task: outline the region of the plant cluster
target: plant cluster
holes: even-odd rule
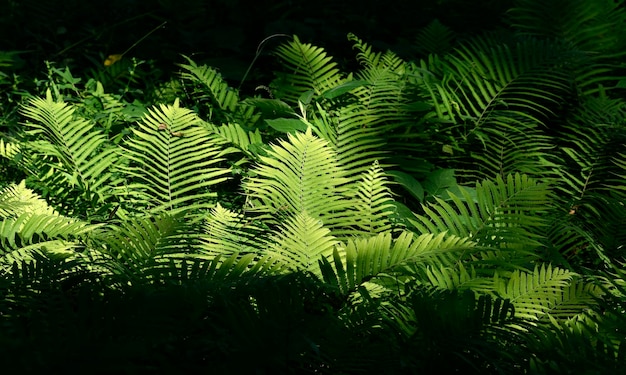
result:
[[[463,372],[481,374],[619,373],[626,357],[626,274],[623,226],[626,222],[626,103],[620,96],[626,81],[623,71],[626,14],[618,1],[552,1],[557,11],[547,12],[542,1],[518,0],[507,14],[508,29],[463,39],[437,20],[420,30],[415,40],[422,58],[408,60],[391,51],[380,52],[354,34],[349,34],[359,68],[347,73],[324,49],[291,37],[273,51],[279,68],[271,82],[246,98],[214,68],[185,56],[176,78],[156,84],[136,60],[112,61],[105,69],[92,71],[80,78],[51,64],[34,93],[23,93],[25,103],[2,113],[6,131],[0,136],[0,155],[5,176],[0,186],[0,357],[22,372],[180,373],[206,371],[218,373],[325,373],[329,374]]]

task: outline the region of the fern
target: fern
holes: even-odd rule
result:
[[[262,164],[253,170],[252,177],[244,184],[248,197],[249,211],[262,214],[266,217],[295,215],[305,212],[314,218],[323,220],[324,225],[331,227],[340,225],[342,220],[346,220],[343,214],[351,205],[350,201],[342,198],[342,192],[346,189],[345,185],[349,180],[344,177],[345,172],[336,159],[335,155],[326,142],[317,138],[309,130],[305,133],[289,134],[289,141],[282,141],[268,150],[268,156],[260,156]]]
[[[317,263],[320,257],[327,258],[331,256],[334,247],[338,242],[331,234],[330,230],[324,227],[320,221],[310,216],[304,211],[287,220],[277,231],[276,234],[269,239],[266,252],[271,258],[277,259],[282,263],[286,265],[289,270],[294,271],[306,271],[313,272],[317,270]]]
[[[236,122],[244,126],[251,126],[258,120],[258,116],[255,112],[255,108],[245,103],[240,101],[238,92],[227,84],[216,69],[203,65],[199,66],[194,61],[186,56],[187,64],[179,64],[179,66],[185,70],[181,72],[181,77],[185,83],[189,84],[191,90],[193,90],[190,94],[192,99],[197,102],[208,105],[206,109],[209,116],[208,120],[217,124]]]
[[[110,187],[117,182],[111,167],[117,164],[118,159],[114,148],[109,145],[104,134],[88,121],[75,115],[75,108],[62,102],[55,102],[49,90],[45,99],[35,97],[22,109],[22,113],[33,122],[25,123],[31,130],[30,135],[36,137],[36,141],[24,143],[20,147],[31,149],[31,159],[40,159],[33,165],[42,167],[38,172],[37,179],[48,184],[48,188],[59,202],[69,199],[72,190],[78,192],[84,202],[88,202],[93,213],[95,203],[101,203],[110,197]],[[74,209],[66,206],[68,210]]]
[[[436,19],[420,30],[415,40],[415,42],[419,52],[423,54],[443,54],[449,52],[454,44],[455,35],[453,31],[437,19]]]
[[[0,191],[0,262],[8,265],[15,261],[30,260],[33,253],[39,251],[67,256],[72,256],[74,251],[79,250],[84,247],[80,240],[99,227],[77,219],[60,215],[37,194],[25,187],[25,182],[23,181],[18,185],[10,185]]]
[[[299,100],[305,102],[301,98],[305,93],[310,92],[316,97],[344,82],[344,80],[337,66],[322,48],[316,47],[310,44],[302,43],[295,35],[292,41],[282,45],[276,50],[276,54],[288,73],[279,73],[278,80],[273,82],[273,87],[277,89],[276,96],[290,103],[296,104]]]
[[[409,220],[420,233],[448,233],[459,236],[471,238],[479,243],[504,249],[508,248],[531,253],[542,243],[543,237],[539,229],[548,224],[547,219],[540,216],[547,211],[546,206],[549,202],[549,191],[546,186],[524,175],[508,175],[506,181],[499,177],[494,181],[487,180],[476,184],[476,198],[474,199],[467,189],[462,189],[460,195],[449,192],[451,203],[439,198],[435,198],[436,203],[424,206],[424,215],[416,215],[416,219]]]
[[[218,203],[216,207],[211,209],[210,213],[206,218],[203,228],[204,230],[199,239],[201,242],[199,246],[200,253],[210,259],[216,256],[229,256],[235,254],[260,253],[260,246],[261,240],[254,235],[261,235],[261,230],[253,226],[250,222],[246,222],[243,216],[224,208]]]
[[[381,233],[376,236],[368,238],[360,238],[348,241],[345,247],[334,249],[332,260],[320,258],[320,269],[325,281],[337,287],[342,293],[347,294],[353,293],[366,282],[374,278],[373,282],[388,286],[392,290],[396,289],[398,280],[394,276],[401,277],[408,274],[416,273],[403,267],[414,265],[425,266],[438,262],[450,265],[462,258],[466,252],[471,252],[475,244],[468,240],[454,236],[436,235],[427,234],[415,237],[411,232],[402,232],[397,239],[392,239],[391,233]]]
[[[173,214],[179,212],[192,212],[201,208],[213,207],[216,194],[211,187],[226,180],[229,169],[219,165],[229,151],[223,149],[223,141],[208,132],[194,113],[187,109],[181,108],[177,99],[172,106],[162,105],[158,108],[151,109],[148,113],[133,131],[135,135],[122,144],[123,155],[130,161],[129,166],[120,166],[119,170],[125,174],[129,180],[128,185],[118,190],[121,196],[134,205],[135,209],[145,209],[151,212],[167,211]]]
[[[367,173],[362,173],[362,178],[358,185],[356,204],[354,214],[359,219],[356,226],[366,235],[372,235],[391,230],[392,226],[390,217],[395,213],[395,206],[389,190],[385,185],[386,180],[382,168],[379,167],[376,161]]]

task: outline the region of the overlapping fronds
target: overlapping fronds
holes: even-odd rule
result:
[[[260,229],[254,227],[254,224],[246,221],[243,215],[224,208],[218,203],[216,207],[212,208],[209,215],[205,219],[203,227],[203,231],[199,238],[200,242],[199,247],[199,251],[201,255],[210,258],[217,256],[228,256],[235,254],[260,253],[261,240],[257,237],[261,232]]]
[[[512,116],[513,120],[523,118],[539,122],[551,112],[550,105],[558,104],[562,96],[570,90],[568,72],[563,69],[556,69],[558,65],[566,63],[569,57],[569,50],[563,45],[532,39],[523,40],[514,45],[502,43],[493,37],[475,38],[459,47],[441,63],[440,69],[443,75],[441,83],[432,86],[433,97],[439,112],[439,117],[457,123],[465,124],[461,133],[466,138],[482,125],[491,122],[505,126]]]
[[[192,111],[179,107],[179,102],[175,101],[174,105],[162,105],[158,108],[151,109],[133,131],[134,136],[128,139],[122,146],[124,156],[130,160],[129,165],[119,168],[129,178],[129,184],[119,191],[129,202],[133,202],[136,208],[146,209],[152,212],[166,211],[173,213],[181,211],[190,212],[199,208],[213,206],[216,194],[211,190],[212,186],[226,180],[229,169],[219,164],[228,150],[223,150],[223,142],[202,126],[202,122]]]
[[[24,181],[17,185],[9,185],[0,192],[0,261],[7,264],[29,258],[33,251],[42,250],[53,253],[60,253],[71,256],[73,250],[84,247],[78,240],[83,236],[98,227],[81,220],[61,215],[51,207],[37,194],[25,187]]]
[[[152,268],[158,268],[161,263],[166,262],[165,258],[169,255],[175,256],[189,252],[197,244],[197,240],[190,231],[187,224],[180,219],[166,213],[161,213],[156,215],[130,218],[117,225],[110,225],[94,239],[94,247],[104,256],[109,258],[109,260],[104,259],[104,264],[109,267],[112,274],[125,277],[132,280],[144,277],[148,278]]]
[[[448,233],[459,236],[471,238],[479,243],[504,248],[513,248],[520,250],[532,251],[541,245],[542,237],[537,229],[548,224],[542,216],[548,209],[550,191],[547,186],[525,175],[516,174],[507,176],[506,180],[498,176],[495,181],[487,180],[476,184],[476,199],[467,190],[462,188],[460,195],[450,192],[450,202],[435,197],[435,203],[423,206],[424,215],[417,215],[411,222],[420,233]]]
[[[76,115],[74,107],[65,103],[54,101],[49,89],[45,98],[32,98],[27,105],[22,108],[21,113],[32,121],[25,122],[30,129],[29,134],[34,137],[34,141],[22,143],[20,147],[30,149],[32,161],[39,166],[42,160],[45,167],[38,171],[38,178],[50,185],[48,190],[61,200],[76,191],[89,202],[100,202],[107,199],[111,192],[110,188],[116,179],[112,171],[112,166],[118,164],[119,158],[115,151],[115,147],[109,145],[106,136],[89,121]]]
[[[252,106],[240,101],[238,92],[228,85],[217,70],[206,65],[198,65],[192,60],[185,56],[188,63],[178,65],[185,70],[181,72],[181,79],[190,86],[191,93],[191,97],[198,105],[202,104],[207,106],[206,112],[209,121],[219,124],[234,122],[247,126],[254,124],[259,117],[255,112],[255,108]]]
[[[217,126],[209,123],[205,123],[204,127],[206,127],[220,137],[226,142],[231,144],[241,152],[250,157],[254,157],[259,148],[260,149],[266,146],[263,140],[262,135],[258,129],[254,130],[247,130],[239,124],[234,123],[224,124]]]
[[[544,133],[542,126],[571,91],[571,71],[563,68],[577,58],[564,44],[530,39],[524,39],[514,43],[502,41],[494,36],[484,36],[464,43],[444,59],[430,58],[428,68],[438,79],[425,75],[421,81],[433,106],[435,118],[450,136],[442,145],[459,166],[459,175],[470,180],[478,178],[491,178],[498,174],[520,172],[538,175],[550,173],[554,166],[549,156],[551,141]],[[478,161],[480,168],[472,166]]]
[[[509,12],[509,22],[517,29],[526,34],[545,37],[556,37],[568,41],[582,50],[592,52],[623,52],[624,38],[624,32],[621,28],[626,20],[626,14],[620,5],[621,1],[603,0],[588,1],[584,0],[558,0],[547,2],[532,0],[518,0]]]
[[[369,238],[365,237],[349,240],[345,246],[334,250],[332,259],[321,258],[320,263],[320,269],[325,281],[337,287],[342,293],[347,294],[356,292],[358,288],[368,281],[376,282],[371,278],[379,278],[383,284],[396,280],[393,284],[397,283],[396,277],[402,277],[414,273],[404,268],[413,264],[429,265],[437,262],[444,264],[452,265],[471,251],[475,244],[468,239],[455,236],[449,236],[442,233],[437,235],[427,234],[417,236],[410,232],[402,232],[395,240],[388,231]]]

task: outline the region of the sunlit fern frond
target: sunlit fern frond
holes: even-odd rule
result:
[[[213,134],[203,127],[203,122],[190,110],[181,107],[176,100],[173,105],[164,105],[151,109],[133,131],[133,135],[122,144],[123,155],[129,160],[129,165],[120,167],[120,171],[128,177],[128,184],[119,190],[120,195],[136,209],[154,212],[167,211],[171,213],[182,212],[190,212],[202,208],[213,207],[216,194],[211,187],[226,180],[229,169],[220,164],[229,150],[224,148],[224,141]]]
[[[19,143],[13,142],[9,140],[1,139],[0,140],[0,157],[2,157],[10,160],[15,158],[20,152],[21,147],[20,149]]]
[[[230,255],[218,255],[210,259],[205,259],[193,255],[181,259],[171,258],[165,258],[143,272],[149,276],[151,282],[168,285],[191,285],[195,284],[208,285],[214,290],[221,288],[227,293],[231,291],[233,286],[248,284],[254,284],[260,277],[283,274],[287,271],[285,264],[279,259],[269,256],[260,256],[256,254],[244,254],[234,253]]]
[[[349,240],[345,246],[334,248],[332,259],[321,258],[319,264],[321,272],[325,281],[335,286],[344,294],[354,293],[367,282],[381,285],[392,290],[398,287],[398,278],[402,279],[408,275],[415,275],[413,269],[435,264],[441,264],[452,265],[472,251],[475,244],[466,238],[448,236],[443,233],[437,235],[427,234],[417,236],[410,232],[402,232],[395,240],[388,231],[369,238],[365,237]]]
[[[126,279],[132,282],[150,282],[149,278],[154,268],[158,269],[169,262],[170,258],[174,259],[182,257],[186,254],[192,255],[198,243],[197,236],[189,224],[180,218],[163,212],[158,214],[127,218],[118,224],[109,224],[92,239],[91,245],[100,255],[94,262],[107,268],[112,277]]]
[[[7,264],[18,261],[31,259],[32,251],[40,251],[67,256],[71,256],[73,252],[85,247],[80,240],[99,227],[81,220],[61,215],[54,210],[50,205],[37,194],[25,187],[24,181],[17,185],[9,185],[0,191],[0,262]]]
[[[247,130],[240,125],[235,123],[224,124],[217,126],[206,122],[205,126],[219,137],[236,148],[250,158],[252,158],[262,149],[266,146],[261,133],[258,129],[254,130]]]
[[[353,48],[359,51],[357,55],[357,60],[364,66],[365,70],[371,70],[369,69],[379,68],[398,73],[403,73],[405,62],[396,54],[392,51],[388,51],[384,53],[380,52],[374,52],[371,46],[366,43],[355,35],[349,32],[348,37],[349,41],[353,42]]]
[[[332,254],[334,247],[338,242],[329,229],[325,228],[320,220],[308,215],[305,210],[287,219],[284,223],[268,241],[265,253],[285,264],[290,271],[302,271],[315,272],[319,269],[317,265],[320,257],[329,258]]]
[[[498,176],[495,181],[485,180],[476,184],[476,198],[468,190],[462,189],[460,194],[449,193],[450,198],[449,202],[439,198],[435,199],[436,203],[423,206],[424,213],[409,221],[422,233],[445,233],[471,238],[478,243],[503,249],[508,248],[531,253],[541,246],[543,235],[537,229],[548,224],[547,219],[541,215],[548,211],[549,196],[550,192],[547,186],[525,175],[507,175],[506,180]]]
[[[200,242],[198,248],[199,256],[205,256],[211,258],[218,256],[229,256],[233,254],[237,254],[260,253],[262,245],[259,236],[262,232],[259,228],[255,228],[254,223],[245,221],[243,215],[224,208],[218,203],[216,207],[212,208],[210,212],[206,217],[203,226],[203,231],[198,238]]]
[[[391,217],[395,211],[393,201],[390,190],[386,185],[386,180],[383,169],[375,162],[367,172],[362,173],[361,179],[357,184],[356,196],[359,198],[355,200],[355,209],[353,214],[357,217],[356,227],[366,235],[372,235],[391,230],[392,226]]]
[[[103,202],[111,196],[111,185],[115,185],[117,180],[111,168],[120,162],[114,146],[109,143],[105,135],[90,121],[75,114],[76,109],[71,105],[53,100],[51,92],[47,91],[46,98],[33,98],[21,110],[22,114],[30,120],[25,124],[30,130],[26,131],[32,141],[23,142],[20,147],[29,150],[29,156],[33,165],[41,167],[36,178],[47,185],[48,192],[57,202],[69,201],[71,195],[78,193],[87,202]],[[73,207],[64,207],[68,210],[73,211]]]
[[[540,267],[536,267],[533,272],[515,271],[507,278],[502,278],[495,280],[494,291],[500,297],[509,299],[515,307],[516,316],[531,321],[537,321],[542,317],[550,312],[554,308],[557,313],[559,312],[558,307],[560,305],[565,307],[567,296],[576,298],[576,293],[573,294],[564,292],[569,289],[573,278],[577,275],[567,270],[545,265]],[[581,306],[581,310],[585,308]]]
[[[251,171],[251,177],[245,183],[248,199],[248,211],[260,214],[276,223],[278,218],[292,216],[305,212],[311,217],[321,221],[329,228],[351,224],[353,219],[344,215],[354,204],[343,196],[346,190],[346,185],[349,181],[345,176],[344,168],[338,163],[335,154],[326,141],[315,137],[309,129],[306,133],[289,134],[288,138],[271,147],[267,156],[261,156],[259,165]]]

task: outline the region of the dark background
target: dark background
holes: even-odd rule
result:
[[[313,1],[169,0],[146,1],[135,0],[82,1],[76,0],[21,1],[0,0],[0,51],[22,51],[20,63],[11,68],[30,72],[34,76],[45,70],[44,61],[52,61],[58,66],[69,66],[76,77],[82,69],[98,67],[108,55],[121,53],[165,21],[165,26],[156,30],[128,52],[125,56],[154,61],[157,67],[166,75],[177,69],[175,63],[182,63],[181,53],[190,56],[196,61],[209,64],[220,69],[225,77],[234,81],[240,80],[253,59],[261,41],[274,34],[298,35],[301,40],[323,47],[342,64],[354,64],[354,53],[345,35],[350,31],[378,50],[391,49],[405,58],[417,57],[414,40],[417,32],[435,18],[461,36],[501,27],[503,12],[512,5],[512,0],[418,0],[414,1],[322,0]],[[250,77],[252,81],[265,82],[263,74],[271,63],[266,57],[284,38],[272,38],[264,47],[263,53],[255,64]]]

